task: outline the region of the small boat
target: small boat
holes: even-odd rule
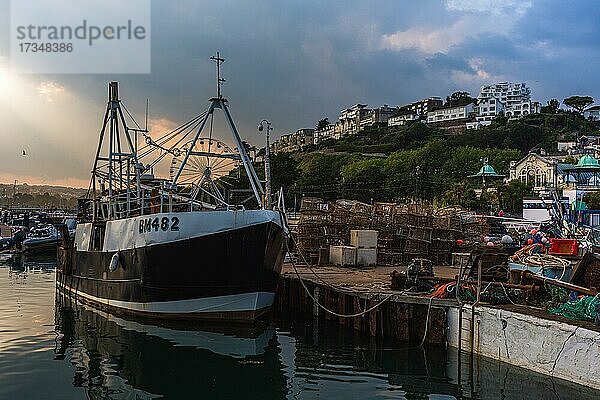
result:
[[[13,245],[13,241],[12,237],[0,237],[0,252],[6,251],[11,249]]]
[[[43,225],[31,229],[27,236],[27,238],[23,241],[22,246],[23,251],[27,253],[38,252],[56,251],[60,240],[60,236],[56,228],[52,225]]]

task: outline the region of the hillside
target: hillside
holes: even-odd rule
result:
[[[272,170],[277,171],[280,167],[285,171],[273,176],[273,188],[283,186],[289,197],[306,195],[323,197],[328,199],[343,198],[355,199],[367,202],[376,201],[396,201],[419,199],[440,204],[458,204],[471,208],[501,208],[505,210],[516,210],[520,208],[522,196],[530,194],[531,189],[518,182],[507,184],[497,183],[498,193],[487,193],[482,199],[475,196],[475,189],[481,187],[482,181],[467,176],[477,173],[481,165],[481,159],[486,157],[499,174],[508,174],[510,161],[519,159],[533,149],[543,149],[549,154],[557,153],[557,140],[573,140],[580,135],[600,135],[598,123],[584,120],[580,115],[572,112],[560,111],[556,113],[535,114],[511,121],[504,117],[499,117],[492,125],[476,130],[468,130],[461,134],[450,134],[445,131],[417,122],[405,127],[372,127],[356,134],[344,137],[337,141],[329,140],[316,146],[310,146],[304,151],[291,154],[282,153],[273,157]]]
[[[34,207],[65,208],[74,209],[77,205],[77,199],[85,195],[87,189],[81,189],[58,186],[42,185],[29,185],[25,183],[16,185],[0,183],[0,206],[5,207],[13,206],[24,207]]]

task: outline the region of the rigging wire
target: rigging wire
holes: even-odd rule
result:
[[[174,148],[187,138],[187,136],[199,126],[202,119],[206,116],[205,112],[175,129],[155,140],[154,140],[147,134],[143,135],[146,139],[146,145],[139,150],[143,153],[137,157],[140,158],[144,158],[156,150],[156,145],[163,146],[180,134],[184,133],[184,135],[174,144],[170,146],[170,150]]]
[[[163,160],[168,154],[173,154],[171,155],[177,156],[177,152],[174,151],[177,147],[179,145],[183,142],[192,131],[200,125],[202,121],[198,120],[193,126],[191,126],[187,133],[180,138],[175,144],[170,147],[171,151],[164,151],[161,155],[151,162],[147,168],[152,168]],[[147,155],[143,155],[142,157],[145,157],[153,152],[156,149],[153,149],[149,151]]]
[[[121,107],[125,110],[127,114],[131,119],[135,125],[136,125],[138,129],[143,131],[143,130],[139,124],[137,122],[133,116],[129,111],[123,102],[121,100]]]

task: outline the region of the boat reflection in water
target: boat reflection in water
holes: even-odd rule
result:
[[[181,324],[156,325],[156,320],[150,324],[124,319],[90,307],[86,305],[76,304],[73,298],[58,295],[56,299],[56,325],[59,333],[55,350],[57,359],[69,358],[75,370],[72,385],[86,388],[90,398],[149,399],[162,397],[175,398],[279,398],[286,393],[286,385],[276,342],[274,327],[268,323],[252,325],[201,325],[202,330]]]
[[[52,253],[27,254],[21,253],[10,253],[0,254],[0,264],[8,266],[11,272],[40,271],[54,271],[57,265],[56,252]]]

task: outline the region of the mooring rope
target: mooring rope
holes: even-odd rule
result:
[[[302,253],[300,252],[296,254],[298,254],[306,267],[320,282],[326,286],[330,287],[332,289],[340,291],[348,294],[352,294],[356,295],[359,293],[364,293],[364,291],[352,290],[339,285],[335,285],[328,282],[323,279],[310,265]],[[287,240],[286,242],[287,253],[289,256],[290,260],[294,265],[294,259],[288,245]],[[371,293],[378,294],[388,294],[388,292],[379,291]],[[292,241],[295,247],[297,247],[296,243],[293,237],[290,235],[289,237]]]
[[[302,279],[293,262],[292,264],[297,275],[308,296],[309,296],[318,307],[331,314],[338,317],[345,318],[353,318],[362,316],[374,310],[380,306],[394,295],[394,293],[388,295],[382,300],[378,303],[371,307],[361,312],[353,314],[341,314],[336,312],[329,309],[323,305],[315,298],[307,287],[303,279]]]
[[[299,272],[289,247],[288,240],[285,240],[285,245],[286,251],[290,258],[294,271],[306,293],[319,308],[328,313],[337,317],[344,318],[352,318],[361,317],[377,308],[390,299],[390,298],[397,293],[389,293],[383,300],[371,307],[356,314],[341,314],[329,309],[319,302],[319,300],[315,298],[306,285]],[[343,289],[327,282],[316,273],[310,266],[302,253],[299,253],[303,261],[311,272],[322,282],[326,285],[335,290],[339,290],[341,292],[355,295],[359,300],[358,304],[360,308],[360,298],[357,292]],[[289,227],[287,223],[287,215],[282,211],[283,215],[281,219],[288,229],[289,233]],[[286,238],[291,238],[292,242],[296,243],[291,235],[286,235]]]
[[[422,339],[418,347],[416,348],[422,347],[425,343],[428,331],[429,320],[430,318],[430,313],[434,297],[432,296],[431,295],[429,302],[428,307],[425,324],[424,334]]]

